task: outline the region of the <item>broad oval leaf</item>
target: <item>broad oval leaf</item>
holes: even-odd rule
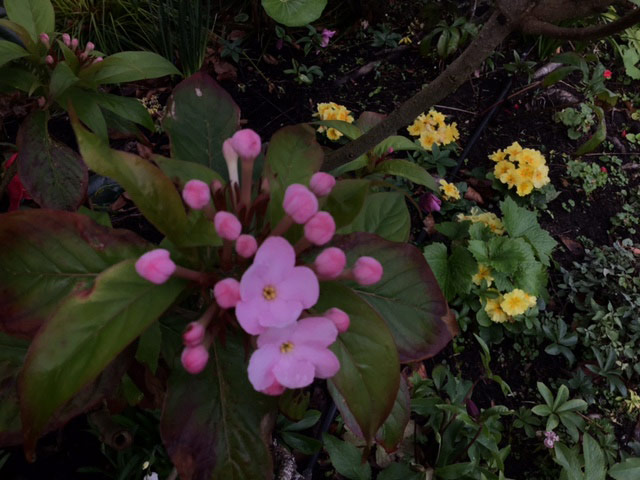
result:
[[[350,224],[359,214],[362,210],[370,188],[370,181],[363,179],[348,179],[344,180],[338,180],[327,199],[323,209],[329,212],[333,217],[337,228],[344,227]]]
[[[167,105],[163,126],[171,141],[172,158],[178,160],[199,163],[219,173],[223,178],[228,179],[228,173],[226,163],[222,154],[222,145],[225,140],[233,135],[239,126],[240,110],[229,94],[206,73],[197,73],[178,84],[174,89]]]
[[[637,480],[640,476],[640,458],[632,457],[627,459],[623,462],[617,463],[608,470],[608,474],[615,480]]]
[[[262,0],[262,5],[269,16],[277,22],[291,27],[302,26],[313,22],[319,18],[327,4],[327,0]]]
[[[9,19],[25,28],[29,33],[34,41],[37,41],[40,33],[50,33],[54,31],[55,27],[55,15],[53,6],[50,0],[5,0],[4,5],[6,9]]]
[[[175,183],[181,188],[190,180],[195,179],[201,180],[210,185],[215,180],[224,180],[218,173],[202,164],[154,155],[152,159],[165,174]]]
[[[85,289],[92,284],[99,273],[122,260],[137,257],[145,251],[148,244],[132,232],[124,230],[115,230],[100,226],[84,215],[59,211],[43,210],[23,210],[0,215],[0,272],[0,331],[23,337],[32,337],[64,298],[75,289]]]
[[[88,183],[88,170],[81,157],[67,146],[50,138],[47,127],[48,117],[47,112],[38,110],[32,113],[24,120],[19,130],[17,143],[19,151],[18,166],[18,173],[25,188],[36,202],[44,208],[73,211],[79,207],[86,194]]]
[[[340,394],[360,429],[361,435],[370,443],[379,429],[391,412],[396,398],[400,380],[398,354],[389,330],[377,313],[350,289],[338,283],[323,283],[319,300],[315,308],[319,311],[325,311],[333,307],[340,308],[350,315],[350,328],[340,335],[331,348],[340,361],[340,370],[330,381]],[[336,405],[341,406],[337,398]]]
[[[36,440],[53,414],[86,385],[95,379],[121,351],[137,337],[171,305],[186,286],[185,280],[174,278],[161,285],[156,285],[140,277],[136,272],[133,259],[124,261],[111,267],[100,274],[91,288],[87,290],[78,290],[65,301],[38,333],[30,346],[19,381],[21,412],[26,451],[33,451]]]
[[[400,387],[391,412],[376,434],[376,441],[389,453],[396,451],[404,437],[405,429],[410,419],[411,409],[411,398],[408,385],[405,379],[401,377]]]
[[[412,162],[401,159],[392,159],[380,163],[376,168],[375,172],[398,176],[402,177],[412,182],[426,187],[434,191],[438,191],[438,187],[432,176],[422,167]]]
[[[411,222],[410,215],[406,204],[404,195],[396,192],[380,192],[368,196],[362,209],[358,215],[347,227],[340,229],[338,233],[365,232],[376,234],[390,241],[399,242],[406,242],[409,237]]]
[[[457,325],[450,312],[447,303],[429,266],[421,253],[414,246],[390,242],[372,234],[358,233],[336,237],[332,245],[343,249],[347,253],[348,265],[352,265],[359,256],[370,256],[377,259],[384,267],[384,274],[380,282],[371,286],[352,285],[353,290],[375,310],[385,321],[394,337],[401,362],[412,362],[432,357],[443,349],[457,331]]]
[[[12,42],[4,40],[0,40],[0,67],[16,59],[24,57],[30,54],[24,49],[20,46]],[[4,77],[4,71],[3,74]]]
[[[105,57],[104,61],[82,70],[79,75],[82,78],[97,85],[104,84],[112,84],[130,82],[161,77],[169,75],[181,75],[179,71],[173,64],[163,57],[155,53],[139,51],[124,51]]]
[[[248,381],[246,355],[242,338],[235,335],[227,337],[225,343],[215,342],[211,349],[209,362],[205,370],[197,375],[186,373],[178,361],[169,380],[169,387],[162,414],[160,429],[163,441],[182,480],[209,480],[214,479],[235,480],[271,478],[273,470],[265,426],[275,404],[272,399],[255,391]]]
[[[186,233],[187,223],[187,218],[182,200],[171,180],[157,167],[150,162],[134,154],[110,149],[106,141],[88,131],[72,115],[72,123],[76,136],[81,154],[89,167],[98,174],[114,179],[125,189],[132,200],[149,221],[161,232],[171,239],[175,244],[180,245]]]

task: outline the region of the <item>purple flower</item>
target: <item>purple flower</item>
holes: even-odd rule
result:
[[[555,443],[561,439],[559,437],[555,432],[551,431],[547,431],[543,434],[545,434],[545,439],[543,442],[545,446],[546,447],[550,449],[553,448]]]
[[[336,33],[336,31],[329,30],[324,28],[321,34],[322,39],[320,45],[322,48],[326,48],[328,45],[330,40]]]
[[[437,196],[432,193],[427,193],[420,198],[420,206],[427,212],[431,213],[440,211],[441,207],[441,200]]]

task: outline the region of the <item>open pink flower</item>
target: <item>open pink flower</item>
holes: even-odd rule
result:
[[[175,263],[171,260],[169,251],[165,249],[155,249],[142,255],[136,262],[135,267],[138,274],[143,278],[155,284],[163,284],[172,276],[176,269]]]
[[[314,378],[329,378],[336,374],[340,367],[338,359],[328,348],[337,338],[338,330],[332,321],[323,317],[309,317],[282,328],[270,328],[260,335],[257,342],[258,348],[251,356],[248,369],[249,380],[256,390],[269,394],[273,391],[279,394],[277,386],[289,388],[303,388],[312,383]]]
[[[270,237],[265,240],[257,251],[252,265],[242,276],[240,284],[240,300],[236,306],[236,316],[242,328],[247,332],[254,335],[261,334],[267,327],[283,327],[296,321],[304,309],[309,308],[317,302],[319,295],[319,282],[314,272],[309,267],[295,267],[295,251],[289,242],[281,237]]]
[[[321,37],[322,37],[320,45],[322,48],[326,48],[329,44],[330,39],[335,35],[336,31],[329,30],[325,28],[321,33]]]

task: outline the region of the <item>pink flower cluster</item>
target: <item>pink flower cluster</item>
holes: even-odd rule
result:
[[[79,40],[76,38],[71,38],[70,35],[66,33],[62,35],[62,40],[65,46],[67,47],[77,56],[81,63],[88,65],[99,63],[103,61],[103,57],[91,57],[90,54],[95,50],[95,46],[92,42],[88,42],[83,51],[79,46]],[[51,48],[51,43],[49,35],[44,32],[39,34],[39,40],[46,48],[48,52]],[[46,64],[50,65],[54,65],[56,62],[52,55],[46,55],[45,60]]]
[[[551,431],[544,431],[545,439],[543,442],[545,446],[546,447],[550,449],[554,448],[555,443],[559,441],[561,439],[560,438],[555,432]]]
[[[349,269],[345,252],[335,247],[326,248],[318,254],[312,265],[301,264],[297,254],[314,245],[321,246],[330,242],[336,232],[336,224],[330,213],[319,210],[320,198],[329,195],[336,182],[331,175],[320,172],[312,176],[309,188],[300,184],[290,185],[285,192],[283,202],[285,218],[259,246],[256,237],[242,232],[243,224],[234,213],[223,210],[211,214],[215,229],[224,242],[220,256],[222,271],[231,271],[230,262],[234,242],[238,265],[253,257],[253,261],[239,279],[229,277],[212,281],[215,302],[207,312],[234,309],[237,322],[246,333],[257,336],[257,348],[250,358],[248,369],[249,379],[255,389],[269,395],[279,395],[287,388],[301,388],[310,385],[314,378],[328,378],[336,374],[340,367],[338,359],[329,348],[339,334],[348,330],[350,321],[348,314],[336,307],[324,312],[311,311],[318,301],[320,292],[319,280],[349,279],[364,285],[374,284],[382,278],[383,266],[373,257],[359,257]],[[185,370],[195,374],[201,372],[207,364],[211,339],[206,328],[217,313],[205,314],[199,321],[190,323],[183,335],[184,348],[181,359]],[[156,284],[164,283],[173,275],[196,280],[197,273],[174,265],[167,250],[157,249],[142,255],[135,266],[140,276]],[[250,159],[251,164],[261,150],[259,137],[253,131],[240,131],[229,140],[229,146],[241,160]],[[182,194],[185,203],[194,209],[213,210],[210,204],[212,187],[198,180],[192,180],[185,185]],[[295,246],[282,236],[295,223],[303,226],[304,236]],[[243,213],[244,200],[235,211],[248,223]],[[243,166],[243,182],[248,175]]]

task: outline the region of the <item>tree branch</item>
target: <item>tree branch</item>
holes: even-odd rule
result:
[[[630,13],[610,23],[581,28],[575,28],[561,27],[538,19],[533,17],[526,18],[523,22],[521,30],[525,33],[535,35],[542,35],[559,39],[572,40],[592,40],[615,34],[627,29],[640,22],[640,8],[636,8]]]
[[[447,67],[441,74],[418,93],[406,101],[384,120],[355,140],[328,154],[325,161],[325,169],[329,170],[354,159],[370,150],[387,137],[395,134],[401,128],[409,124],[422,113],[454,91],[467,80],[468,76],[473,73],[510,33],[518,27],[517,21],[529,10],[530,6],[529,2],[519,1],[513,1],[518,5],[510,10],[508,19],[499,11],[494,12],[477,36],[462,54]]]

